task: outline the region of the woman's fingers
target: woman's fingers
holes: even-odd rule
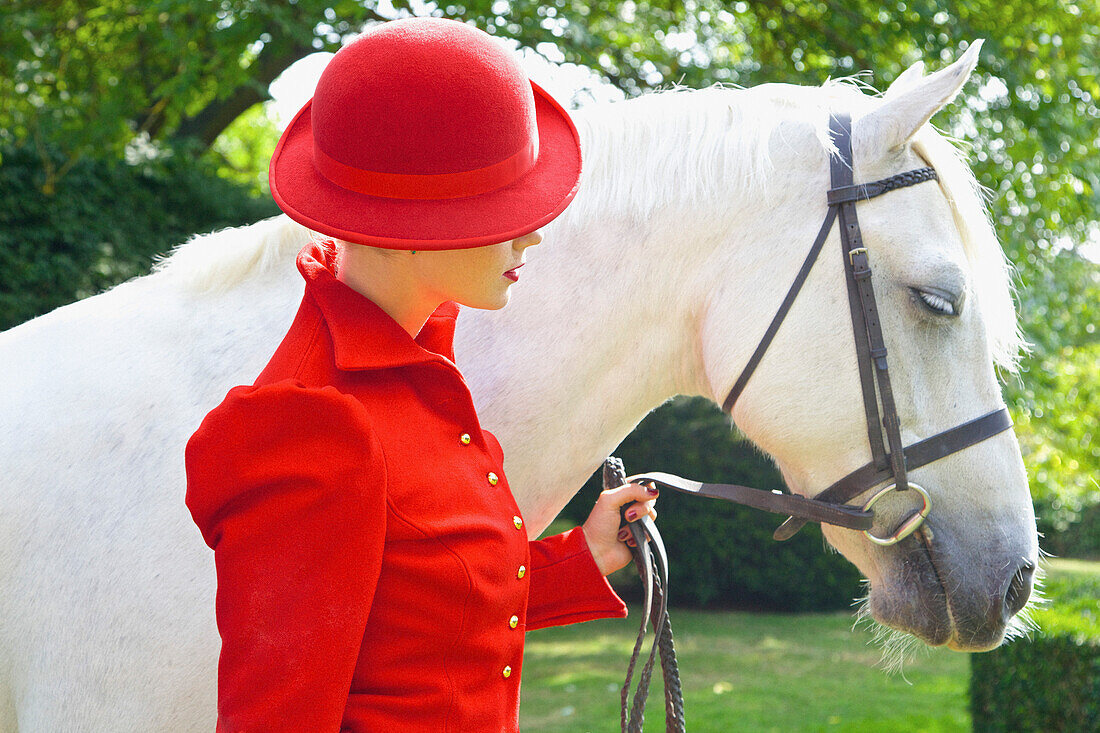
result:
[[[647,514],[652,520],[656,520],[655,500],[650,500],[645,502],[636,502],[632,504],[626,509],[625,516],[627,521],[634,521]]]
[[[632,502],[626,507],[624,515],[626,522],[633,522],[646,515],[652,520],[656,519],[655,501],[659,491],[651,481],[644,484],[629,483],[603,492],[609,502],[620,508],[628,502]],[[618,539],[631,547],[635,547],[636,543],[628,529],[624,527],[619,533]]]
[[[635,544],[628,531],[624,535],[621,528],[622,516],[619,511],[624,508],[629,521],[648,515],[655,518],[654,502],[658,494],[657,486],[628,483],[621,486],[606,490],[601,493],[583,527],[586,539],[598,566],[604,575],[630,563],[631,554],[624,544]]]
[[[626,521],[631,522],[635,521],[644,516],[648,515],[651,520],[656,520],[657,513],[654,507],[655,500],[651,500],[643,503],[636,502],[628,507],[625,513],[625,517]],[[628,527],[623,527],[619,534],[619,539],[631,547],[636,547],[636,543]]]
[[[602,492],[597,502],[606,502],[618,508],[632,501],[638,502],[651,501],[659,495],[659,491],[651,481],[646,484],[628,483]]]

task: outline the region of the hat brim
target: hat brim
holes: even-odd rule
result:
[[[569,116],[553,98],[532,81],[540,148],[535,165],[510,185],[488,192],[463,198],[413,200],[370,196],[337,186],[319,173],[313,163],[312,99],[299,111],[278,142],[270,163],[269,179],[272,196],[288,216],[314,231],[351,242],[390,249],[440,250],[470,248],[511,240],[531,232],[553,220],[569,205],[576,193],[582,165],[578,133]]]

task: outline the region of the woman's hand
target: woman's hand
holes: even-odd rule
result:
[[[631,521],[646,514],[655,520],[656,516],[654,506],[658,491],[655,486],[629,483],[616,488],[603,491],[582,527],[586,541],[601,573],[605,576],[627,565],[632,559],[631,551],[625,544],[631,534],[625,526],[620,532],[621,517],[619,508],[627,504],[627,520]]]

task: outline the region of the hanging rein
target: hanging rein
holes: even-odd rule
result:
[[[809,520],[862,531],[871,542],[888,547],[915,533],[930,513],[932,502],[927,490],[908,480],[908,472],[988,439],[1012,426],[1007,409],[1001,408],[916,443],[904,447],[890,379],[886,350],[873,289],[869,259],[856,214],[855,202],[938,178],[933,167],[918,168],[867,184],[854,184],[850,115],[843,113],[830,118],[830,132],[838,153],[831,161],[831,187],[827,194],[828,211],[817,236],[778,311],[723,404],[723,411],[730,413],[774,337],[809,274],[836,220],[840,220],[840,238],[868,435],[872,460],[811,498],[731,484],[702,483],[667,473],[651,472],[627,477],[620,460],[611,456],[602,468],[605,489],[630,482],[652,482],[688,494],[721,499],[788,516],[772,536],[777,540],[788,540]],[[668,564],[664,545],[654,523],[645,516],[626,524],[635,542],[634,559],[645,588],[644,612],[622,691],[621,726],[623,733],[642,733],[646,698],[656,655],[660,654],[665,692],[666,732],[684,733],[683,701],[668,611]],[[884,537],[873,533],[873,507],[884,495],[911,491],[918,496],[921,505]],[[631,701],[632,679],[648,625],[653,628],[654,640]],[[860,507],[846,503],[887,480],[891,483],[871,495]]]

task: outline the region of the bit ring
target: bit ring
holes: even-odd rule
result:
[[[925,489],[915,483],[908,483],[908,488],[914,490],[921,496],[923,503],[922,507],[910,516],[888,537],[878,537],[869,530],[862,532],[870,541],[881,546],[891,546],[896,544],[913,533],[923,524],[931,509],[931,498]],[[862,511],[870,511],[873,505],[881,498],[890,492],[897,491],[896,483],[890,485],[879,491],[868,500],[862,507]]]

